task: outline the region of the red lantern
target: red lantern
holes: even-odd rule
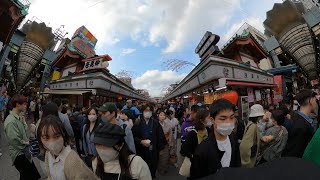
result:
[[[122,100],[122,96],[118,96],[118,100]]]
[[[237,92],[233,91],[226,91],[228,92],[224,92],[222,96],[222,98],[229,100],[232,104],[237,105],[238,100],[239,96],[238,96]]]

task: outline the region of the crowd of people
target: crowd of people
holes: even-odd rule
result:
[[[129,99],[124,105],[107,102],[99,107],[93,103],[90,107],[81,107],[68,105],[59,99],[43,102],[35,98],[28,99],[21,95],[15,95],[9,100],[5,92],[0,99],[1,118],[4,119],[4,129],[9,145],[10,156],[15,167],[20,172],[20,179],[30,180],[44,178],[55,180],[108,179],[123,180],[132,179],[147,180],[156,179],[156,174],[165,175],[168,171],[169,166],[175,167],[180,174],[190,180],[214,176],[220,169],[231,167],[255,168],[265,163],[270,162],[286,157],[295,157],[310,161],[320,166],[320,132],[318,122],[318,100],[314,91],[307,89],[301,91],[294,97],[288,97],[277,107],[264,107],[258,103],[251,106],[248,119],[241,119],[237,114],[236,105],[226,99],[218,99],[209,106],[199,104],[189,107],[182,104],[143,104],[139,105]],[[11,112],[5,115],[6,107]],[[179,157],[183,158],[182,163],[178,162]],[[178,147],[180,139],[182,144]]]

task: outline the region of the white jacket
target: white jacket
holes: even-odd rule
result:
[[[130,170],[132,178],[132,179],[145,180],[152,180],[151,174],[148,166],[146,163],[140,156],[130,155],[129,158],[129,162],[132,160],[131,164],[130,167],[131,168]],[[118,160],[116,160],[104,164],[104,171],[105,173],[120,174],[121,172],[121,170],[120,165]],[[95,158],[92,163],[93,172],[95,173],[97,168],[97,159]],[[133,161],[132,159],[132,158],[134,157]]]

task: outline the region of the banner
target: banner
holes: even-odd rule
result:
[[[258,101],[263,100],[261,98],[261,94],[260,90],[255,90],[256,101]]]
[[[282,76],[280,75],[276,76],[274,76],[274,84],[276,84],[276,87],[274,89],[274,102],[281,102],[283,98],[282,93],[283,92],[282,85]]]
[[[254,102],[254,97],[253,88],[247,88],[248,98],[248,102],[251,103],[249,102]]]

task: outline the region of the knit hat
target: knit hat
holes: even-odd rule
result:
[[[107,124],[99,126],[95,131],[94,141],[92,141],[96,144],[100,144],[107,147],[112,147],[118,143],[120,139],[126,136],[126,135],[123,129],[119,126],[114,124],[108,123]]]

